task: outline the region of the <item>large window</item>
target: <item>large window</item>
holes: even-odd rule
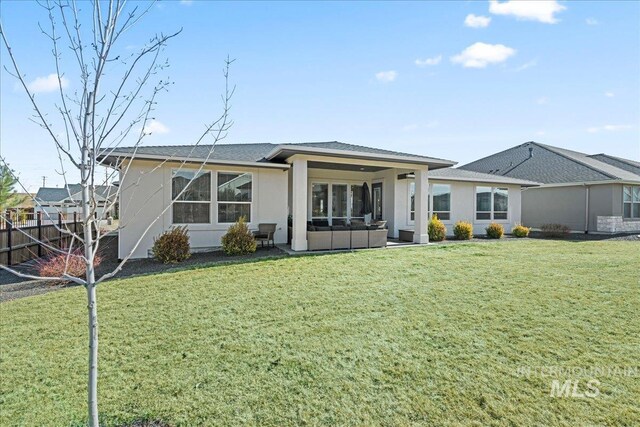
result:
[[[436,214],[440,220],[446,221],[450,220],[451,198],[451,186],[447,184],[433,184],[431,190],[432,197],[433,201],[433,214]]]
[[[211,189],[211,173],[202,171],[196,175],[195,171],[181,170],[172,172],[172,199],[175,201],[172,207],[173,216],[171,221],[175,224],[185,224],[210,223]]]
[[[352,184],[351,187],[351,213],[350,211],[351,218],[364,219],[364,214],[363,189],[363,185],[357,184]]]
[[[409,203],[410,221],[415,221],[415,181],[414,183],[413,181],[409,183]]]
[[[626,219],[640,219],[640,186],[623,186],[623,217]]]
[[[332,184],[332,220],[341,220],[345,223],[348,215],[347,209],[348,189],[347,184]]]
[[[354,219],[364,219],[363,186],[362,184],[335,182],[311,182],[311,218],[318,220],[326,220],[332,225],[339,225],[347,223]]]
[[[508,188],[476,187],[476,220],[507,220],[508,216]]]
[[[217,175],[217,191],[218,223],[232,223],[237,221],[240,217],[244,217],[247,222],[251,222],[252,184],[252,173],[237,173],[219,172]]]
[[[312,183],[312,218],[328,218],[328,184],[324,183]]]

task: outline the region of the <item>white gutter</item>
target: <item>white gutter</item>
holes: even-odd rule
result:
[[[458,164],[456,162],[440,159],[434,159],[426,157],[414,156],[406,156],[390,154],[369,153],[367,152],[340,150],[326,149],[314,147],[310,147],[295,145],[278,145],[269,153],[264,157],[269,160],[274,158],[280,153],[284,151],[291,151],[297,154],[310,154],[329,155],[346,158],[360,158],[384,161],[394,161],[403,163],[422,164],[433,164],[447,166],[452,166]]]
[[[558,183],[540,184],[540,188],[564,187],[575,186],[595,185],[618,184],[623,184],[636,185],[640,184],[640,179],[637,181],[631,180],[615,179],[617,180],[595,181],[567,182],[568,183]]]
[[[526,187],[533,187],[540,186],[543,184],[537,182],[529,181],[505,181],[489,179],[475,178],[470,178],[444,177],[434,176],[428,175],[430,181],[462,181],[467,182],[490,183],[495,184],[514,185],[518,185]]]
[[[136,153],[134,157],[129,153],[123,153],[113,152],[105,156],[101,162],[111,157],[118,158],[130,158],[133,160],[157,160],[171,162],[202,163],[206,160],[204,158],[184,157],[177,157],[157,155],[143,154]],[[262,168],[266,168],[288,170],[291,166],[288,164],[261,162],[237,161],[210,159],[205,164],[216,164],[242,166]]]

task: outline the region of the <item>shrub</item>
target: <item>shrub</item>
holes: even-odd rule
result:
[[[453,231],[455,238],[459,240],[470,240],[473,236],[473,227],[471,223],[463,221],[458,221],[455,225]]]
[[[444,224],[438,218],[436,214],[434,214],[429,222],[428,227],[428,233],[430,241],[441,241],[445,239],[446,233],[446,228]]]
[[[40,276],[45,277],[60,277],[64,274],[75,277],[84,277],[86,273],[86,266],[82,249],[77,249],[72,251],[70,256],[60,253],[56,253],[36,261],[36,268]],[[93,263],[94,267],[99,266],[102,260],[101,255],[95,254]],[[61,280],[59,281],[48,281],[47,283],[52,285],[59,284],[69,283],[69,280]]]
[[[512,230],[512,235],[518,238],[523,238],[528,236],[530,232],[530,228],[524,226],[520,224],[517,224]]]
[[[503,236],[504,232],[504,227],[500,224],[495,223],[491,223],[487,228],[486,226],[486,231],[487,237],[488,237],[492,239],[499,239]]]
[[[226,234],[222,238],[222,246],[226,255],[241,255],[253,253],[255,252],[257,247],[255,239],[250,230],[249,230],[244,217],[240,217],[236,223],[230,226]]]
[[[550,238],[563,238],[567,237],[570,231],[569,227],[565,225],[559,224],[545,224],[541,226],[541,233],[543,237]]]
[[[189,238],[186,225],[181,227],[174,227],[162,233],[161,235],[154,239],[154,243],[152,249],[153,256],[159,261],[165,264],[170,263],[175,263],[183,261],[187,259],[191,256]]]

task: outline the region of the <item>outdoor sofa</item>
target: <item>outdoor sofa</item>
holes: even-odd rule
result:
[[[309,222],[307,226],[307,238],[308,250],[312,251],[325,250],[350,249],[385,247],[387,244],[387,237],[388,231],[386,227],[386,221],[381,221],[366,225],[362,223],[353,222],[347,225],[339,225],[329,226],[326,221],[319,222]]]

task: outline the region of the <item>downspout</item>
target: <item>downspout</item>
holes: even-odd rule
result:
[[[589,208],[590,190],[590,186],[589,186],[585,184],[585,234],[589,234]]]

